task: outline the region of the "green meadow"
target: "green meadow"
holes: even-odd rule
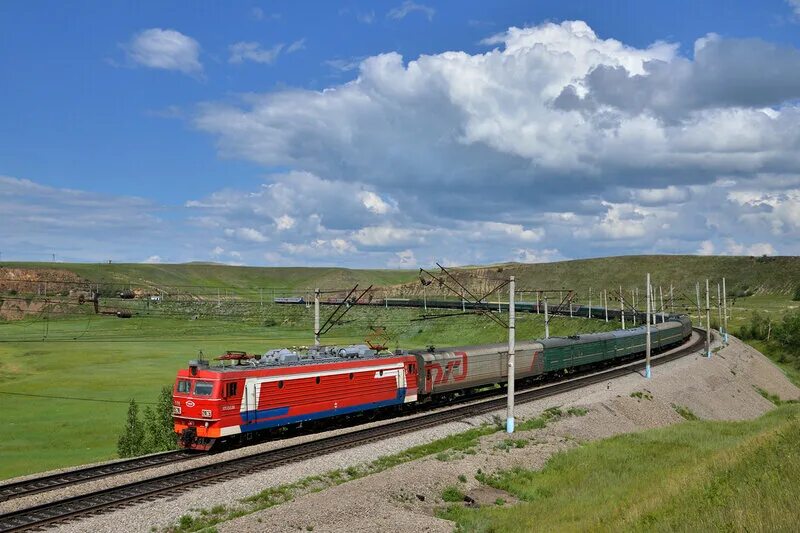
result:
[[[312,340],[313,310],[302,306],[267,305],[243,318],[203,318],[194,320],[167,313],[136,316],[130,319],[89,315],[66,318],[0,322],[0,394],[3,437],[0,441],[0,479],[29,473],[116,457],[116,441],[123,424],[128,401],[132,398],[143,404],[155,401],[161,386],[172,383],[176,370],[202,354],[209,359],[228,350],[244,350],[258,354],[275,347],[308,345]],[[353,308],[342,323],[322,339],[329,344],[362,342],[372,326],[383,326],[391,336],[390,349],[503,341],[508,333],[490,319],[479,316],[464,316],[422,321],[418,310]],[[553,319],[551,333],[562,335],[615,328],[614,324],[600,321]],[[518,318],[518,338],[542,337],[544,330],[542,316],[525,313]],[[332,310],[323,306],[323,318]]]

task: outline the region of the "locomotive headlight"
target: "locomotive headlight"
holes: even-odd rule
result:
[[[173,414],[176,415],[180,415],[181,413],[181,407],[179,406],[173,406]]]
[[[202,412],[202,417],[209,418],[211,418],[212,414],[211,410],[209,409],[203,409]]]

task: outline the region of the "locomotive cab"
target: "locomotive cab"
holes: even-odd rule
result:
[[[220,405],[222,384],[219,378],[219,373],[208,369],[207,365],[198,362],[192,361],[187,369],[179,371],[173,390],[173,418],[182,448],[206,451],[210,449],[219,435]]]

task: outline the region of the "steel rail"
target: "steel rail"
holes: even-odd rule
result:
[[[78,483],[160,466],[190,459],[198,455],[181,450],[176,450],[156,454],[81,468],[0,485],[0,502],[51,490]]]
[[[352,447],[502,409],[505,405],[506,397],[501,397],[355,431],[273,450],[265,453],[197,467],[182,471],[36,506],[0,515],[0,533],[43,528],[87,516],[99,514],[165,495],[177,494],[200,485],[220,482]],[[640,371],[644,368],[644,362],[638,361],[597,373],[517,393],[515,397],[517,403],[524,403],[574,390]],[[652,366],[657,366],[694,352],[705,343],[701,335],[672,352],[652,359]]]

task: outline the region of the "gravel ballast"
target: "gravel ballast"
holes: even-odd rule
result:
[[[466,476],[465,490],[478,488],[474,476],[479,468],[486,473],[519,465],[528,468],[541,468],[553,453],[593,440],[627,432],[668,425],[684,420],[671,405],[681,404],[703,419],[730,420],[755,418],[774,406],[754,389],[758,387],[786,399],[800,398],[800,391],[787,380],[781,371],[761,354],[732,337],[731,344],[709,359],[696,354],[653,368],[653,378],[647,381],[638,373],[516,407],[517,419],[534,418],[551,406],[587,408],[586,416],[566,417],[518,436],[532,438],[536,442],[506,451],[497,449],[508,436],[502,431],[482,438],[476,454],[443,461],[430,456],[318,492],[302,495],[289,502],[218,525],[220,531],[421,531],[452,531],[453,524],[432,516],[435,508],[442,505],[441,492],[446,486],[456,484],[459,475]],[[491,414],[412,433],[202,488],[58,527],[64,531],[140,531],[149,531],[175,524],[181,515],[222,504],[231,505],[266,488],[289,484],[313,475],[367,463],[384,456],[466,430],[505,415],[504,410]],[[102,486],[102,481],[82,485],[81,493]],[[228,456],[252,454],[253,448],[231,451]],[[260,450],[287,445],[286,441],[264,444]],[[170,465],[157,469],[160,474],[177,469],[182,465]],[[140,476],[153,477],[155,472],[129,474],[131,481]],[[647,393],[652,399],[630,397],[635,392]],[[318,438],[306,435],[293,441]],[[221,455],[200,460],[220,460]],[[491,502],[497,496],[484,494]],[[59,491],[58,499],[67,491]]]

